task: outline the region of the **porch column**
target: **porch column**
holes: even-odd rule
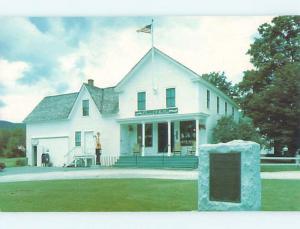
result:
[[[196,121],[196,146],[194,147],[196,147],[195,151],[195,155],[198,156],[199,156],[199,119],[194,120]]]
[[[171,156],[171,121],[168,121],[168,156]]]
[[[145,154],[145,123],[142,123],[142,150],[141,155],[144,156]]]

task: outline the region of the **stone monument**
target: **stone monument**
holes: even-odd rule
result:
[[[199,168],[198,191],[198,210],[203,211],[251,211],[260,210],[261,204],[261,189],[260,166],[260,145],[254,142],[238,140],[236,140],[226,143],[200,145]]]

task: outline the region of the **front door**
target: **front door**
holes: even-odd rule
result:
[[[158,123],[158,152],[160,153],[169,151],[168,150],[168,123]]]
[[[84,153],[87,154],[95,154],[95,140],[93,134],[93,132],[91,131],[87,132],[85,132],[84,141]]]
[[[35,146],[37,145],[33,146],[33,151],[32,149],[33,152],[33,156],[32,154],[33,160],[33,166],[37,166],[37,146]]]

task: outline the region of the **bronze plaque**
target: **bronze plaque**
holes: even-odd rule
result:
[[[241,203],[241,152],[233,152],[231,153],[211,153],[209,159],[210,166],[209,177],[209,197],[211,201],[230,202]]]

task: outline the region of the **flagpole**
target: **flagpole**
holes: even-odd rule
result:
[[[155,95],[156,93],[156,87],[154,77],[154,37],[153,30],[154,32],[153,27],[154,21],[152,17],[151,30],[151,47],[152,45],[151,50],[151,70],[152,78],[151,76],[152,80],[152,87],[154,91]]]
[[[154,36],[153,32],[154,32],[153,28],[154,24],[154,20],[152,18],[151,28],[152,42],[152,49],[154,46]]]
[[[151,43],[152,41],[151,48],[151,55],[152,53],[151,57],[152,67],[153,65],[154,51],[154,36],[153,31],[154,33],[153,26],[154,22],[153,24],[154,21],[152,17],[151,29],[151,33],[152,39]]]

